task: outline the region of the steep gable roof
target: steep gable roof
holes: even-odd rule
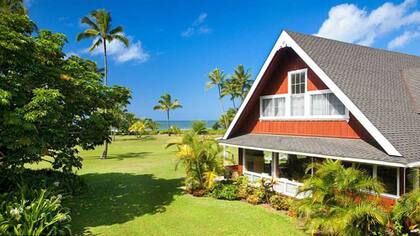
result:
[[[327,84],[342,101],[367,129],[389,155],[402,156],[409,162],[418,161],[420,156],[420,118],[415,109],[415,103],[420,97],[420,93],[416,88],[420,83],[419,71],[420,65],[420,57],[361,46],[284,30],[256,79],[254,87],[258,86],[258,81],[263,77],[264,73],[275,54],[281,47],[290,46],[299,54],[304,55],[310,67],[317,67],[318,76],[328,79]],[[249,94],[223,139],[230,139],[230,133],[251,94]]]
[[[405,158],[416,160],[420,155],[420,119],[415,110],[402,77],[404,72],[417,71],[420,66],[420,57],[346,43],[328,39],[286,31],[296,42],[321,68],[378,129]],[[410,72],[408,77],[414,86],[420,82],[419,74]]]

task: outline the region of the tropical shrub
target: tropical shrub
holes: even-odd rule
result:
[[[248,195],[246,199],[247,202],[251,204],[256,205],[262,202],[262,198],[261,200],[260,196],[252,194],[250,195]]]
[[[273,188],[275,181],[274,179],[269,179],[261,178],[258,182],[257,187],[254,189],[253,194],[258,196],[260,197],[262,202],[266,203],[270,203],[269,202],[270,197],[274,194],[274,190]]]
[[[415,230],[419,231],[420,219],[420,189],[415,189],[411,192],[406,194],[399,199],[394,207],[392,211],[391,218],[394,225],[394,230],[397,235],[409,234],[411,232]]]
[[[92,149],[97,145],[103,144],[105,140],[110,141],[111,127],[115,124],[116,120],[112,113],[106,113],[105,110],[110,110],[126,106],[130,97],[130,93],[128,89],[118,86],[107,87],[103,85],[103,76],[98,70],[96,63],[76,56],[67,57],[63,51],[66,41],[65,35],[44,30],[35,31],[34,23],[25,15],[1,13],[0,18],[0,107],[1,112],[0,121],[0,149],[1,167],[6,168],[19,168],[27,164],[35,163],[43,161],[51,162],[52,168],[69,171],[73,168],[80,168],[82,164],[78,149]]]
[[[196,133],[201,135],[203,134],[207,134],[208,132],[207,128],[206,127],[207,125],[205,121],[193,121],[192,124],[192,130]]]
[[[222,127],[218,121],[216,121],[212,126],[212,130],[219,130],[221,127],[222,129]]]
[[[344,168],[339,161],[327,160],[325,162],[312,164],[307,168],[307,172],[313,168],[314,172],[313,176],[305,179],[299,193],[306,194],[310,193],[312,197],[307,197],[301,200],[295,201],[294,209],[296,209],[298,215],[305,223],[310,232],[322,232],[323,234],[338,235],[379,235],[383,234],[387,223],[387,215],[381,207],[378,200],[367,199],[369,195],[379,195],[384,189],[382,185],[378,180],[368,176],[365,172],[352,168]]]
[[[61,202],[61,195],[54,196],[48,190],[31,190],[26,186],[20,187],[20,192],[1,195],[0,214],[0,235],[7,235],[71,235],[70,223],[71,219],[67,208],[62,207]]]
[[[249,185],[249,181],[247,177],[245,176],[240,176],[236,179],[235,183],[238,187],[238,197],[242,199],[246,199],[252,190],[250,186]]]
[[[222,154],[223,150],[214,139],[201,136],[192,131],[185,134],[184,135],[181,142],[168,144],[166,147],[175,146],[177,147],[176,158],[176,169],[181,163],[184,167],[186,172],[185,184],[186,183],[187,190],[205,189],[209,190],[213,187],[215,179],[222,171],[222,167],[223,159]]]
[[[230,183],[222,182],[218,182],[212,190],[210,195],[215,198],[220,199],[231,200],[235,200],[239,199],[238,192],[238,186],[234,184]]]
[[[275,194],[270,197],[269,202],[272,207],[277,210],[289,210],[290,206],[292,200],[289,198],[285,196],[277,194]]]

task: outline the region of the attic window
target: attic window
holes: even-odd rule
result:
[[[291,93],[291,115],[294,116],[304,116],[305,114],[305,97],[304,95],[306,91],[306,85],[307,69],[302,69],[304,70],[300,70],[289,72],[290,91]]]

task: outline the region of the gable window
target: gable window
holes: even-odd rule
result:
[[[268,120],[294,120],[298,119],[302,120],[307,119],[342,119],[349,120],[349,115],[348,111],[344,105],[329,89],[308,91],[307,87],[308,79],[307,69],[302,69],[288,72],[288,93],[264,96],[260,96],[260,118]]]
[[[262,117],[270,118],[280,117],[284,117],[286,112],[286,99],[287,98],[274,95],[275,96],[265,96],[261,98],[261,105],[262,103],[261,111]]]
[[[320,116],[346,115],[345,114],[345,107],[338,99],[333,93],[325,93],[321,94],[316,94],[310,95],[311,99],[311,115]]]
[[[306,70],[300,70],[296,72],[290,72],[289,76],[290,78],[291,100],[291,115],[294,116],[304,116],[305,110],[305,99],[304,94],[306,90]]]

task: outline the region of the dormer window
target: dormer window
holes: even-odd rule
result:
[[[349,119],[348,111],[338,98],[328,89],[308,91],[308,78],[307,69],[302,69],[288,72],[288,93],[284,94],[280,94],[261,96],[260,101],[260,119],[273,120],[294,120],[298,119],[302,120],[307,119]]]

